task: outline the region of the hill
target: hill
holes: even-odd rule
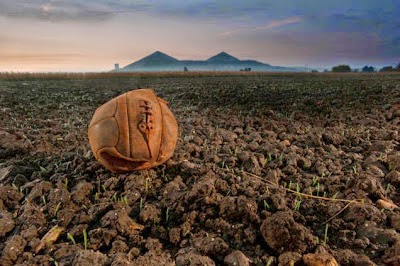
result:
[[[185,67],[190,71],[238,71],[242,69],[250,69],[254,71],[269,71],[292,72],[297,72],[308,71],[304,68],[272,66],[264,63],[253,60],[241,60],[225,52],[222,52],[215,55],[206,60],[179,60],[159,51],[157,51],[148,56],[145,57],[122,68],[117,71],[125,72],[146,71],[182,71]]]

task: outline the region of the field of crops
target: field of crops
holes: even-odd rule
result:
[[[317,74],[219,73],[126,74],[121,75],[97,74],[20,75],[9,73],[0,76],[0,265],[283,265],[325,265],[309,263],[318,256],[345,265],[400,265],[400,74]],[[159,96],[167,100],[179,123],[179,137],[176,151],[170,160],[154,169],[126,174],[113,174],[96,162],[88,144],[87,127],[96,108],[112,98],[135,88],[153,88]]]

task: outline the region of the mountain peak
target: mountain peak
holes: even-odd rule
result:
[[[146,59],[146,61],[150,60],[161,61],[178,61],[178,60],[162,52],[158,51],[155,52],[149,55],[141,60]]]
[[[236,62],[241,61],[238,58],[234,57],[223,51],[214,56],[211,57],[206,61],[211,62],[222,62],[226,63],[231,62]]]

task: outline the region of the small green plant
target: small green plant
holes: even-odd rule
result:
[[[23,193],[23,189],[22,186],[18,188],[18,186],[16,186],[13,182],[12,185],[15,191],[18,192]]]
[[[357,165],[354,165],[352,168],[354,174],[357,174]]]
[[[295,202],[294,211],[299,211],[301,206],[301,200],[296,199]]]
[[[266,200],[263,200],[264,210],[270,210],[270,206]]]
[[[149,177],[145,179],[145,193],[148,194],[149,189],[150,185],[149,182],[151,181]]]
[[[165,171],[165,168],[162,168],[162,177],[164,180],[164,181],[168,182],[168,178]]]
[[[56,217],[61,205],[61,202],[59,202],[56,206],[55,210],[54,208],[53,216]]]
[[[75,244],[76,246],[76,242],[72,234],[68,233],[67,232],[67,237],[70,239],[74,246]]]
[[[112,198],[111,196],[112,201],[117,202],[117,192],[115,192],[112,196]]]
[[[46,205],[47,205],[46,197],[43,195],[42,194],[42,198],[41,196],[43,204]]]
[[[84,246],[84,249],[87,250],[88,244],[88,238],[86,229],[83,229]]]
[[[385,190],[385,195],[387,196],[391,189],[391,185],[392,184],[388,183]]]
[[[267,197],[268,195],[268,198],[271,194],[269,187],[266,187],[265,193]]]
[[[262,162],[262,168],[264,168],[268,162],[268,158],[264,158]]]
[[[13,187],[15,191],[19,192],[19,188],[13,183],[12,182],[12,187]]]
[[[271,161],[272,161],[272,154],[270,153],[268,153],[268,160]]]
[[[236,156],[237,155],[239,150],[238,146],[235,146],[234,153],[233,155]]]
[[[50,258],[49,260],[54,263],[55,266],[59,266],[58,260],[57,262],[54,258]]]
[[[169,213],[170,209],[171,208],[167,207],[166,214],[166,223],[168,223],[169,219]]]
[[[325,226],[324,239],[323,244],[325,247],[328,239],[328,232],[329,224],[326,224]]]
[[[272,264],[276,261],[275,257],[269,257],[267,262],[266,265],[267,266],[269,266],[274,265]]]
[[[314,176],[313,179],[312,186],[316,186],[317,182],[318,184],[319,177],[318,176]]]
[[[296,185],[296,189],[297,193],[300,193],[300,186],[298,182]],[[299,197],[301,197],[300,195]]]
[[[184,232],[183,236],[187,236],[190,232],[190,229],[188,229],[188,230]]]
[[[140,203],[139,207],[140,211],[141,212],[143,208],[144,200],[143,198],[140,198]]]
[[[121,196],[119,200],[119,202],[123,203],[127,205],[129,205],[128,202],[128,197],[126,194],[125,196]]]

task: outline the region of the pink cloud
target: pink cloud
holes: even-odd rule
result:
[[[274,20],[264,25],[255,27],[244,27],[236,29],[231,31],[227,31],[221,34],[223,36],[230,36],[236,33],[242,32],[253,31],[271,30],[274,29],[288,25],[298,23],[304,20],[300,17],[289,17],[284,19],[278,20]]]

